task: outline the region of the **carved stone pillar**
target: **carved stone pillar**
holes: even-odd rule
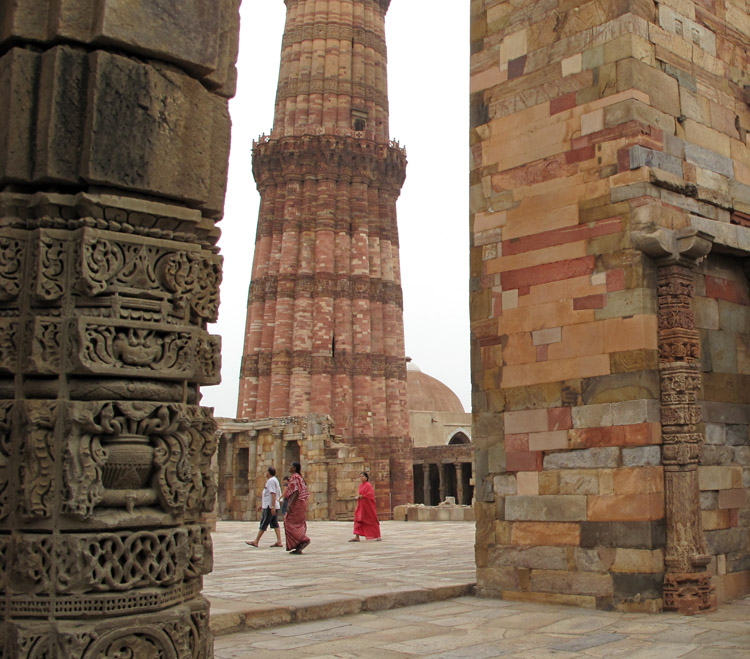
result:
[[[657,260],[657,284],[659,363],[661,386],[662,461],[664,467],[666,507],[666,547],[665,551],[664,608],[690,614],[716,609],[716,599],[706,567],[710,559],[702,527],[697,469],[704,439],[698,428],[701,418],[698,396],[702,385],[699,336],[694,326],[693,300],[695,293],[694,281],[697,264],[711,250],[710,238],[693,230],[672,231],[661,229],[649,234],[638,234],[636,242],[644,252]]]
[[[199,406],[201,385],[219,383],[220,339],[207,333],[207,324],[216,321],[221,268],[215,223],[222,213],[229,138],[227,100],[233,93],[239,2],[178,2],[167,10],[158,2],[16,0],[0,3],[0,271],[0,609],[0,655],[4,657],[211,657],[207,601],[201,596],[202,576],[212,569],[211,537],[202,514],[214,506],[215,488],[210,463],[217,439],[211,410]]]
[[[246,434],[248,441],[248,491],[250,496],[248,504],[250,511],[254,513],[256,509],[256,503],[255,496],[258,479],[257,472],[258,468],[257,464],[258,460],[258,434],[257,430],[253,430]]]
[[[287,465],[284,465],[285,445],[285,441],[283,437],[283,428],[274,428],[273,433],[273,459],[275,468],[277,469],[277,473],[281,475],[285,474]],[[264,465],[263,467],[264,471],[268,465]]]
[[[430,474],[430,467],[429,463],[422,463],[423,475],[423,497],[424,505],[427,506],[431,505],[431,497]]]
[[[457,504],[462,506],[463,502],[463,464],[459,462],[454,463],[455,467],[456,479],[456,486],[457,490],[456,493]]]
[[[439,463],[439,494],[440,502],[444,501],[446,497],[446,486],[447,482],[446,471],[446,465],[442,463]]]

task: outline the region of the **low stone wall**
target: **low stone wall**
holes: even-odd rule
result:
[[[463,505],[447,505],[443,504],[436,506],[425,506],[421,504],[408,504],[394,507],[394,521],[475,521],[474,511],[473,506]]]

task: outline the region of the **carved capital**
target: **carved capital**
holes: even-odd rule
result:
[[[686,263],[694,265],[699,262],[710,252],[713,241],[713,236],[690,227],[676,230],[660,228],[648,232],[644,231],[632,233],[632,238],[635,246],[649,256],[657,260],[660,265],[675,263]]]

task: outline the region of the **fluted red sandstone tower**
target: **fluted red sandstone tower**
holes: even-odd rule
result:
[[[240,383],[238,417],[254,419],[324,413],[334,417],[337,437],[357,448],[374,474],[379,511],[384,512],[409,499],[412,490],[411,451],[406,404],[406,377],[396,211],[396,201],[405,177],[406,153],[389,139],[384,18],[391,0],[286,0],[287,12],[273,130],[254,145],[253,170],[261,198]]]

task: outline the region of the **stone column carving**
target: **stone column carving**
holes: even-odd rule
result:
[[[431,497],[430,474],[430,467],[429,463],[422,463],[423,475],[423,495],[424,505],[427,506],[431,505]]]
[[[456,480],[457,492],[456,494],[457,504],[462,505],[463,503],[463,463],[459,462],[455,462],[455,466]]]
[[[710,559],[702,529],[697,468],[700,461],[703,438],[697,427],[702,418],[697,398],[701,388],[700,349],[699,336],[694,326],[693,300],[695,293],[694,277],[697,265],[711,250],[710,236],[688,229],[674,231],[659,229],[653,232],[637,234],[634,241],[647,254],[655,258],[657,266],[657,285],[659,361],[661,388],[662,460],[665,476],[666,518],[666,547],[665,551],[664,608],[689,614],[716,609],[716,599],[706,567]]]
[[[439,471],[439,494],[440,502],[444,501],[447,495],[446,490],[447,481],[446,472],[446,465],[442,463],[438,463]]]
[[[213,655],[207,601],[201,596],[202,576],[212,569],[211,537],[203,514],[214,507],[215,485],[210,462],[217,441],[212,410],[200,406],[200,386],[219,383],[220,339],[206,330],[217,317],[221,268],[215,224],[222,213],[229,141],[228,99],[233,93],[239,2],[196,3],[124,2],[18,0],[0,3],[0,289],[0,609],[0,655],[4,657],[208,657]]]
[[[248,441],[248,492],[250,496],[248,504],[248,508],[251,512],[255,512],[256,508],[256,499],[255,501],[257,483],[258,441],[258,433],[255,429],[245,434]]]

